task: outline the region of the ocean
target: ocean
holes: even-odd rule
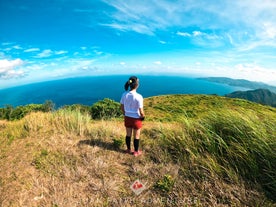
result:
[[[124,90],[124,85],[129,76],[121,75],[115,75],[113,76],[104,76],[82,77],[64,79],[31,84],[4,89],[0,90],[0,108],[10,105],[15,107],[20,105],[24,105],[33,103],[38,104],[44,103],[46,100],[50,100],[54,102],[56,108],[66,105],[76,104],[91,105],[96,102],[105,98],[109,98],[114,100],[119,101]],[[211,94],[224,95],[239,90],[245,90],[241,88],[200,80],[196,78],[173,76],[156,76],[145,75],[137,77],[140,79],[140,85],[137,91],[145,98],[158,95],[177,94]]]

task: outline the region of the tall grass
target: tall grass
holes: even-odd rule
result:
[[[53,114],[54,126],[55,124],[56,128],[64,128],[61,130],[73,132],[77,134],[78,135],[82,136],[88,133],[89,126],[91,123],[91,118],[89,114],[83,114],[79,111],[63,110],[58,110],[57,112]]]
[[[153,121],[153,116],[145,121],[141,136],[141,148],[144,152],[142,156],[137,158],[123,153],[125,130],[122,120],[91,120],[90,116],[77,110],[62,109],[51,113],[38,112],[29,114],[21,120],[0,122],[0,206],[122,206],[126,205],[147,206],[274,206],[276,201],[270,201],[276,193],[275,178],[276,160],[275,148],[276,120],[274,109],[258,107],[265,110],[257,111],[250,105],[251,111],[239,106],[223,107],[224,102],[215,103],[211,102],[211,106],[217,105],[222,108],[207,110],[201,115],[199,111],[203,111],[208,102],[208,97],[199,97],[194,101],[205,103],[196,110],[193,117],[185,115],[185,110],[177,106],[177,110],[171,105],[166,112],[171,114],[168,118],[165,114],[161,114],[160,121]],[[138,196],[134,195],[129,186],[137,178],[146,185],[145,191]],[[186,106],[185,102],[194,103],[190,95],[186,101],[177,96],[172,98]],[[119,198],[126,198],[134,202],[113,203]],[[149,203],[141,201],[159,201],[164,200],[169,202]],[[177,121],[172,117],[178,113]],[[155,100],[161,105],[163,101]],[[184,204],[176,203],[185,200]],[[168,102],[171,97],[165,97]],[[171,100],[168,104],[175,104]]]
[[[117,157],[114,158],[114,153],[118,150],[113,145],[112,138],[119,139],[124,132],[123,127],[119,127],[116,121],[93,121],[89,115],[81,113],[77,110],[71,110],[64,109],[50,113],[44,113],[38,112],[29,114],[21,120],[5,122],[1,123],[0,134],[0,206],[94,206],[90,200],[98,200],[99,203],[107,199],[106,195],[114,193],[110,190],[116,187],[113,179],[117,180],[116,185],[123,183],[122,179],[112,177],[119,169],[116,162]],[[98,195],[93,195],[95,187],[100,190],[95,193]],[[78,202],[86,204],[81,205]],[[117,156],[121,156],[119,152]]]
[[[224,167],[229,166],[246,179],[259,182],[271,197],[276,194],[276,161],[275,140],[276,142],[275,133],[276,131],[275,122],[266,123],[266,125],[259,121],[257,123],[254,117],[239,113],[239,114],[220,115],[216,114],[208,118],[208,120],[203,124],[204,128],[208,130],[208,136],[201,136],[202,140],[213,138],[212,142],[202,144],[208,152],[219,158],[220,164],[224,166]],[[267,129],[274,129],[272,134],[266,133]]]
[[[77,110],[61,109],[52,113],[40,113],[42,112],[33,113],[27,116],[24,120],[24,127],[27,131],[35,133],[67,133],[69,132],[78,135],[82,136],[88,133],[89,127],[91,123],[91,118],[89,114],[84,114]]]
[[[271,199],[276,199],[272,196],[276,194],[276,140],[275,136],[276,132],[276,128],[274,120],[262,122],[253,114],[230,113],[219,111],[221,112],[213,112],[207,117],[198,121],[184,121],[176,128],[169,130],[159,132],[162,142],[161,148],[166,149],[168,155],[177,162],[183,163],[192,162],[196,163],[207,170],[211,174],[217,174],[223,177],[230,182],[235,181],[240,177],[248,181],[261,184],[262,188]]]

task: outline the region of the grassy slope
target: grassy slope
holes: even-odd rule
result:
[[[144,152],[143,156],[135,158],[130,155],[122,153],[125,131],[121,120],[101,121],[91,121],[89,117],[80,113],[61,110],[53,113],[32,113],[20,121],[8,122],[0,121],[0,206],[136,206],[179,206],[235,206],[275,206],[275,201],[270,201],[275,193],[276,165],[275,160],[276,109],[255,104],[242,100],[211,96],[189,95],[151,97],[145,100],[145,108],[147,116],[142,133],[141,147]],[[129,185],[138,178],[147,188],[138,196],[131,191]]]

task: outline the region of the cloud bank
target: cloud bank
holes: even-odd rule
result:
[[[22,70],[17,68],[21,66],[22,66],[24,62],[20,59],[11,60],[3,59],[4,60],[0,60],[0,78],[6,79],[13,78],[23,77],[25,74],[26,73]]]

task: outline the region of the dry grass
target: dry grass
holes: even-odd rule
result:
[[[177,123],[145,122],[141,138],[141,147],[145,154],[140,157],[134,158],[133,156],[123,153],[124,146],[115,145],[114,140],[124,140],[125,132],[123,124],[120,120],[104,121],[92,121],[89,116],[83,115],[76,111],[61,110],[54,113],[33,113],[18,121],[9,122],[1,121],[0,126],[0,193],[0,206],[49,206],[53,207],[96,206],[276,206],[273,202],[269,201],[264,194],[260,185],[246,181],[238,173],[227,168],[228,176],[232,179],[226,179],[220,174],[226,167],[218,164],[216,157],[209,154],[201,153],[196,151],[196,143],[191,141],[186,129],[195,127],[195,122],[187,119]],[[137,178],[147,187],[139,196],[131,191],[130,186]],[[184,146],[182,159],[176,159],[176,154],[180,152]],[[180,143],[173,146],[174,140]],[[172,150],[172,155],[167,149]]]

